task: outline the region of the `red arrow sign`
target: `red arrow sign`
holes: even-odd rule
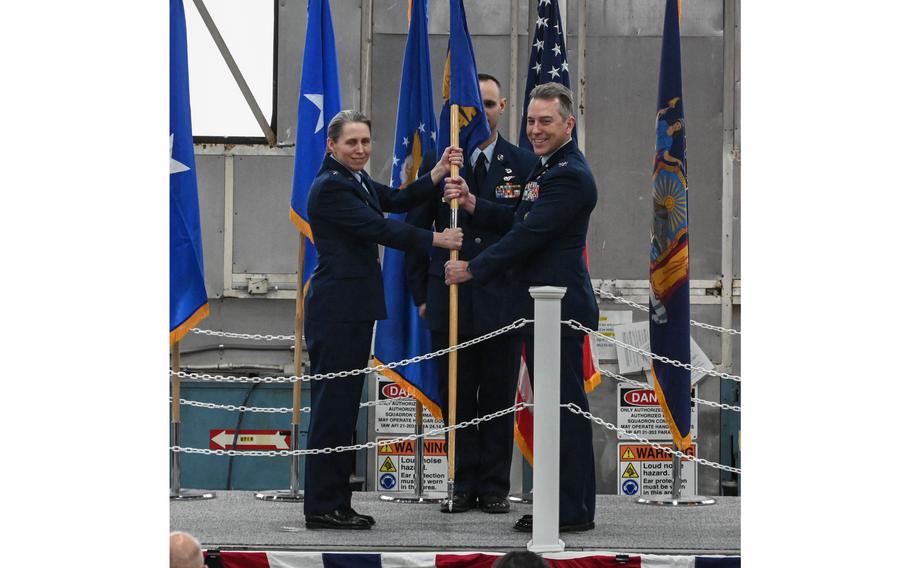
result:
[[[212,429],[210,433],[210,449],[262,450],[286,450],[290,448],[290,438],[291,432],[287,430],[243,430],[237,431],[230,429]],[[234,446],[235,432],[237,441]]]

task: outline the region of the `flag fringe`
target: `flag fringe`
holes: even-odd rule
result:
[[[188,332],[209,315],[209,305],[207,301],[182,323],[170,332],[169,337],[170,345],[173,345],[181,340]]]
[[[681,435],[666,401],[665,396],[661,388],[656,372],[652,362],[651,371],[653,381],[654,389],[657,395],[665,421],[670,429],[675,444],[678,449],[684,451],[688,450],[692,442],[692,435],[691,431],[684,437]]]
[[[533,467],[533,450],[523,436],[517,421],[514,423],[514,435],[515,441],[526,461]]]
[[[298,229],[302,233],[312,242],[315,242],[309,222],[304,219],[291,207],[289,213],[289,218]]]
[[[584,384],[585,394],[592,392],[596,387],[600,385],[602,381],[602,377],[600,371],[595,371],[592,375],[585,380]]]
[[[413,397],[422,403],[425,408],[429,410],[436,419],[441,421],[443,419],[440,407],[423,394],[420,390],[395,371],[391,369],[384,369],[379,373],[392,380]],[[383,365],[384,363],[374,356],[373,361],[374,365]]]

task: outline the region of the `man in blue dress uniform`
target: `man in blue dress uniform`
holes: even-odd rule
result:
[[[498,242],[469,261],[449,261],[445,268],[446,282],[463,283],[473,279],[484,285],[505,273],[516,288],[506,304],[506,319],[533,318],[533,302],[528,287],[546,285],[567,287],[562,303],[562,318],[575,320],[594,329],[598,321],[598,308],[583,255],[589,219],[597,200],[595,180],[585,159],[571,136],[575,121],[571,91],[558,83],[545,83],[532,91],[528,108],[526,131],[535,153],[540,159],[524,185],[519,206],[514,210],[480,199],[469,193],[463,182],[456,180],[447,183],[444,196],[449,199],[457,197],[478,224],[500,229],[511,228]],[[588,419],[563,409],[560,416],[560,454],[559,523],[561,532],[584,531],[594,528],[595,481],[592,428]],[[589,410],[584,387],[583,358],[584,335],[563,325],[561,332],[560,403],[576,403],[582,410]],[[528,336],[533,328],[526,327],[513,339],[509,359],[517,374],[522,339],[527,341],[529,370],[533,380],[533,343]],[[525,515],[514,526],[517,531],[532,532],[532,515]]]

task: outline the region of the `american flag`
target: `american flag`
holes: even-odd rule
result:
[[[535,86],[550,82],[557,82],[570,89],[569,68],[562,24],[557,0],[539,0],[538,5],[535,33],[531,46],[522,114],[522,125],[526,123],[529,95]],[[524,130],[520,127],[519,146],[531,152],[532,148]]]
[[[531,92],[536,85],[552,82],[559,83],[570,89],[569,67],[562,23],[557,0],[539,0],[538,5],[535,35],[531,45],[521,125],[526,124],[528,106]],[[533,410],[528,407],[516,413],[515,424],[515,439],[526,460],[533,465]],[[585,392],[590,392],[600,384],[601,377],[594,360],[594,339],[589,335],[585,340],[583,348],[584,360]],[[524,350],[522,350],[522,359],[516,398],[516,403],[533,402],[533,390],[531,386]],[[533,151],[524,128],[519,128],[519,145],[523,148]],[[572,138],[577,138],[574,128]],[[585,261],[587,265],[587,253],[585,249]]]

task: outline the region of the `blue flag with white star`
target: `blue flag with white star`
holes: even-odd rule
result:
[[[679,18],[679,0],[667,0],[666,4],[659,78],[659,90],[655,123],[655,154],[652,172],[652,186],[653,216],[650,249],[650,347],[652,353],[688,364],[691,358],[690,347],[689,258],[685,123],[683,110]],[[651,371],[655,390],[664,416],[677,447],[685,451],[691,444],[691,371],[652,359]]]
[[[527,120],[527,111],[531,91],[538,85],[550,82],[559,83],[570,89],[569,68],[562,24],[557,0],[539,0],[535,32],[530,52],[521,124],[519,131],[519,146],[532,152],[533,150],[524,128]],[[576,131],[573,127],[572,138],[577,139]]]
[[[299,267],[305,291],[316,266],[318,258],[307,213],[307,203],[311,185],[325,157],[326,145],[326,128],[333,117],[341,110],[339,77],[332,18],[328,0],[309,0],[307,31],[301,72],[293,179],[290,207],[290,218],[305,237],[303,267]]]
[[[204,283],[201,228],[195,163],[191,124],[185,15],[182,0],[171,0],[170,5],[170,223],[169,231],[170,249],[170,343],[174,344],[209,313],[207,294]]]
[[[390,186],[401,187],[416,179],[424,156],[435,156],[437,126],[434,111],[428,32],[427,0],[413,0],[409,17],[410,24],[403,62],[394,147],[393,164]],[[378,364],[409,358],[432,351],[429,331],[410,298],[407,283],[404,251],[385,247],[382,270],[388,318],[377,322],[374,355]],[[434,369],[434,359],[382,372],[421,402],[436,418],[441,420],[440,395]],[[390,218],[405,221],[403,214],[390,214]]]
[[[443,81],[443,96],[444,102],[439,120],[440,128],[437,158],[441,157],[446,147],[450,145],[450,109],[453,104],[459,105],[459,147],[463,148],[465,157],[470,156],[475,147],[488,138],[491,134],[481,98],[474,54],[466,19],[462,0],[450,0],[450,34]]]

